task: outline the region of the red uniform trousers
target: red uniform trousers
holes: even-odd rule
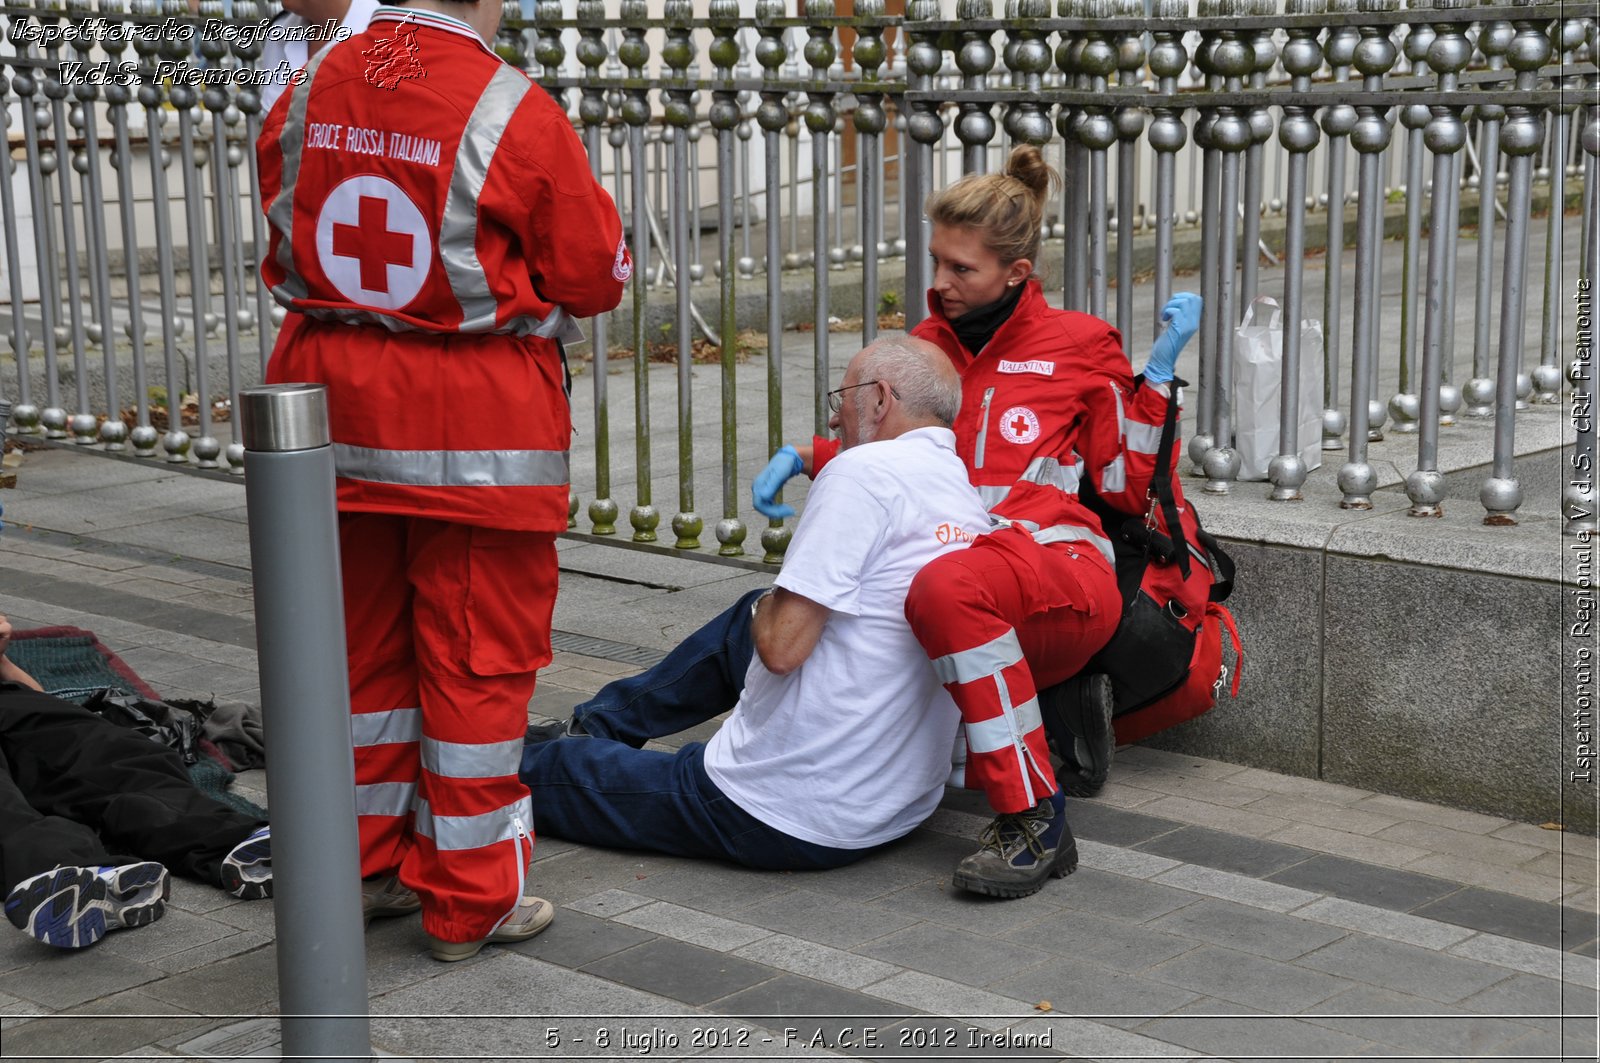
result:
[[[1057,789],[1037,699],[1037,686],[1050,686],[1078,673],[1112,636],[1120,616],[1120,598],[1112,566],[1088,543],[1037,544],[1025,530],[1009,526],[978,537],[969,548],[939,556],[925,566],[913,580],[905,605],[908,622],[960,711],[967,751],[964,776],[951,781],[985,792],[996,813],[1027,811]]]
[[[550,631],[558,578],[554,534],[493,529],[418,517],[341,512],[340,530],[363,877],[398,872],[401,882],[422,897],[424,930],[448,942],[483,939],[513,911],[521,894],[534,840],[529,792],[517,775],[536,671],[551,660]]]

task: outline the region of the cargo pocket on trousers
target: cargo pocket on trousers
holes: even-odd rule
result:
[[[551,662],[550,630],[558,578],[553,536],[547,533],[471,528],[466,626],[469,634],[468,663],[473,674],[486,676],[533,672]]]

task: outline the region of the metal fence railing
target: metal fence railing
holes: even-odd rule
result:
[[[1323,450],[1345,453],[1336,478],[1344,507],[1368,506],[1377,480],[1367,446],[1384,431],[1416,434],[1415,460],[1404,487],[1418,516],[1439,511],[1439,441],[1459,417],[1492,419],[1493,447],[1480,496],[1487,523],[1512,523],[1524,499],[1512,465],[1518,408],[1563,401],[1572,412],[1574,467],[1594,467],[1590,314],[1600,182],[1596,3],[1345,0],[1104,0],[925,0],[889,15],[884,0],[856,0],[848,17],[824,0],[537,0],[508,6],[499,49],[570,107],[597,176],[615,195],[638,265],[623,314],[592,322],[593,427],[582,458],[594,485],[583,528],[656,540],[655,484],[676,484],[675,545],[699,546],[695,472],[705,453],[689,400],[697,335],[719,346],[720,553],[744,552],[740,459],[782,444],[787,410],[825,425],[831,290],[859,284],[863,339],[873,338],[879,307],[896,304],[914,324],[927,280],[924,196],[964,172],[996,168],[1011,143],[1038,142],[1065,175],[1065,189],[1049,220],[1052,297],[1116,323],[1128,341],[1149,331],[1185,260],[1198,266],[1207,311],[1194,359],[1188,451],[1209,492],[1228,492],[1238,473],[1232,351],[1241,314],[1265,288],[1264,256],[1287,321],[1323,321]],[[220,443],[217,425],[242,387],[258,380],[279,314],[255,277],[264,228],[254,195],[260,35],[240,32],[276,10],[252,0],[75,0],[0,7],[10,42],[0,49],[13,171],[0,185],[15,383],[11,429],[187,464],[242,467],[240,447]],[[1271,498],[1300,497],[1299,327],[1284,328],[1279,453],[1270,466]],[[765,293],[766,409],[736,399],[738,293]],[[784,294],[808,287],[813,362],[803,382],[784,371]],[[652,410],[650,360],[662,301],[674,326],[677,408]],[[1593,486],[1569,482],[1561,504],[1569,533],[1596,527]],[[651,415],[675,417],[676,461],[662,461],[650,434]],[[632,425],[611,424],[610,400],[631,366]],[[1326,247],[1320,294],[1306,278],[1307,247]],[[1399,299],[1381,297],[1383,266],[1399,258]],[[769,560],[780,556],[788,533],[773,523],[761,535]],[[1455,307],[1471,302],[1473,329],[1456,335]],[[616,487],[633,485],[626,520]]]

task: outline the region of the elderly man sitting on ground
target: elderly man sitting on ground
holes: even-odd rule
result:
[[[735,706],[715,697],[671,705],[625,702],[585,717],[586,738],[559,724],[531,729],[520,768],[544,832],[584,843],[724,859],[762,869],[824,869],[848,864],[915,829],[939,805],[960,717],[905,620],[904,603],[913,575],[930,560],[989,528],[988,516],[954,449],[953,421],[960,402],[960,382],[948,359],[935,346],[915,339],[885,339],[858,353],[829,399],[844,451],[817,476],[774,590],[749,594],[723,621],[752,626],[757,658],[727,689],[738,692]],[[733,707],[733,713],[708,743],[691,742],[675,753],[638,749],[647,741],[703,722]],[[703,629],[671,656],[693,662],[727,633]]]

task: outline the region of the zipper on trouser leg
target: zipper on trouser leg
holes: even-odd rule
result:
[[[1019,722],[1006,684],[1001,673],[997,670],[993,677],[998,690],[1002,714],[1011,732],[1013,747],[1016,753],[1019,773],[1022,779],[1024,791],[1030,808],[1036,807],[1039,801],[1033,786],[1033,773],[1037,768],[1032,754],[1019,732]]]
[[[974,468],[980,469],[984,467],[987,434],[988,430],[991,403],[996,388],[992,386],[985,391],[982,407],[982,417],[980,427],[975,446],[974,459]]]
[[[516,831],[515,837],[510,840],[513,845],[517,876],[517,891],[511,907],[494,925],[490,932],[491,933],[503,926],[516,912],[521,903],[525,889],[525,884],[527,863],[523,856],[522,842],[530,836],[520,816],[513,816],[512,821]]]

